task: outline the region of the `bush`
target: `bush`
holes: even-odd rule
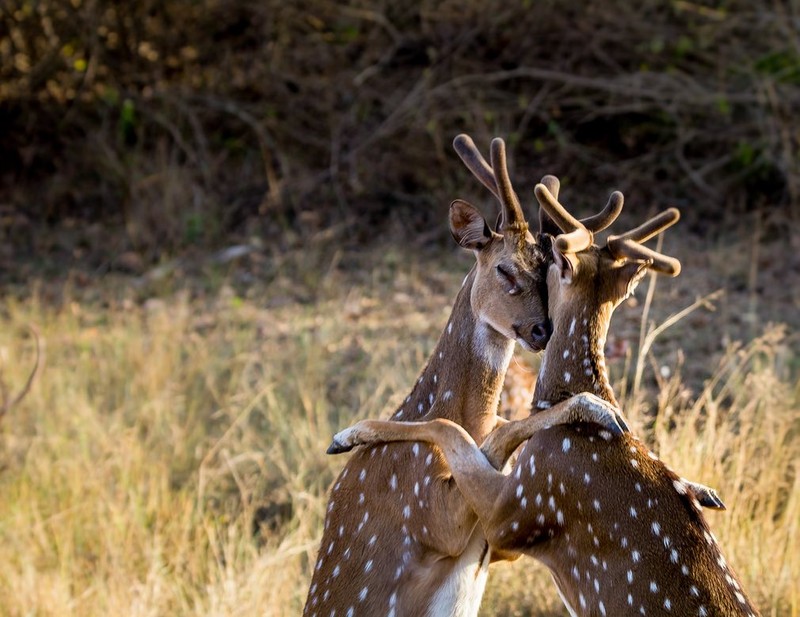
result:
[[[250,233],[268,228],[313,231],[338,223],[356,224],[352,240],[364,240],[391,222],[416,233],[442,217],[442,205],[460,194],[486,196],[457,163],[449,145],[456,133],[468,131],[485,150],[494,134],[506,137],[520,190],[531,202],[530,186],[545,172],[555,173],[600,204],[610,188],[622,188],[630,200],[688,202],[699,217],[757,207],[797,218],[800,192],[796,131],[789,122],[800,101],[800,57],[786,41],[797,39],[790,17],[777,3],[729,1],[716,6],[687,2],[519,2],[511,3],[329,2],[147,0],[133,3],[18,1],[2,17],[5,34],[0,34],[0,135],[3,143],[0,203],[10,204],[4,223],[7,239],[30,250],[38,246],[41,226],[78,220],[111,226],[114,250],[136,249],[154,258],[196,243],[217,243],[228,232]]]

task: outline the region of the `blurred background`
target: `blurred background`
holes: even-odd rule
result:
[[[466,131],[487,149],[491,136],[502,135],[509,144],[509,158],[520,172],[517,190],[531,201],[532,184],[544,173],[556,173],[590,205],[602,205],[610,187],[622,189],[630,204],[682,205],[694,231],[717,235],[744,219],[751,230],[759,212],[764,235],[785,237],[800,215],[799,134],[794,120],[800,101],[800,45],[796,9],[792,2],[739,3],[645,2],[632,9],[628,3],[476,2],[205,2],[173,0],[126,3],[46,1],[6,3],[2,18],[0,85],[2,157],[3,258],[36,256],[19,277],[49,261],[84,269],[140,269],[195,247],[220,247],[233,238],[270,235],[269,245],[295,243],[323,230],[356,244],[379,241],[387,230],[438,240],[448,236],[443,221],[447,203],[457,195],[480,192],[453,155],[450,145],[455,134]]]
[[[492,136],[506,139],[512,180],[531,218],[536,216],[532,187],[545,172],[560,176],[564,205],[581,216],[597,211],[614,188],[624,191],[627,206],[618,228],[635,225],[664,207],[678,206],[684,218],[664,239],[663,251],[681,258],[685,271],[673,281],[654,280],[617,312],[607,350],[615,383],[639,432],[685,476],[717,486],[731,509],[711,521],[766,615],[800,615],[800,558],[789,550],[800,541],[799,414],[800,334],[800,6],[790,1],[429,2],[144,0],[124,3],[84,0],[4,0],[0,5],[0,318],[0,386],[0,538],[11,554],[0,566],[0,614],[299,614],[319,538],[327,488],[344,461],[323,455],[331,433],[360,418],[385,415],[402,399],[433,346],[472,257],[458,252],[446,227],[447,204],[456,197],[472,200],[492,222],[498,207],[451,151],[454,135],[466,131],[486,155]],[[562,615],[546,574],[529,563],[498,567],[483,614]],[[514,363],[504,404],[507,415],[523,414],[537,360],[522,353]],[[15,403],[38,359],[38,367],[28,395]]]

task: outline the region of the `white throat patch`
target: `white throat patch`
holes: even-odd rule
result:
[[[473,342],[474,350],[478,356],[483,357],[494,372],[505,372],[507,369],[513,355],[514,341],[502,337],[486,323],[479,321],[476,326],[475,335]]]

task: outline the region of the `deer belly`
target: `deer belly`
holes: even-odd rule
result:
[[[429,607],[428,617],[476,617],[478,612],[487,581],[491,550],[487,548],[485,539],[481,533],[475,532],[472,537],[465,551],[452,562],[452,567],[434,594]]]

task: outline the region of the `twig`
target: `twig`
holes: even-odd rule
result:
[[[634,382],[633,395],[635,401],[640,386],[645,363],[644,361],[653,343],[659,335],[679,321],[699,308],[703,307],[711,311],[716,310],[712,302],[716,300],[724,294],[724,289],[720,288],[698,299],[693,303],[680,311],[671,315],[663,322],[648,333],[641,342],[637,357],[636,373]]]
[[[14,397],[10,401],[8,398],[8,390],[4,382],[0,379],[0,392],[2,392],[2,404],[0,404],[0,422],[7,413],[7,412],[20,403],[23,398],[28,394],[31,388],[40,368],[41,353],[40,338],[37,329],[32,325],[28,325],[27,327],[34,339],[36,355],[34,366],[22,390]]]

